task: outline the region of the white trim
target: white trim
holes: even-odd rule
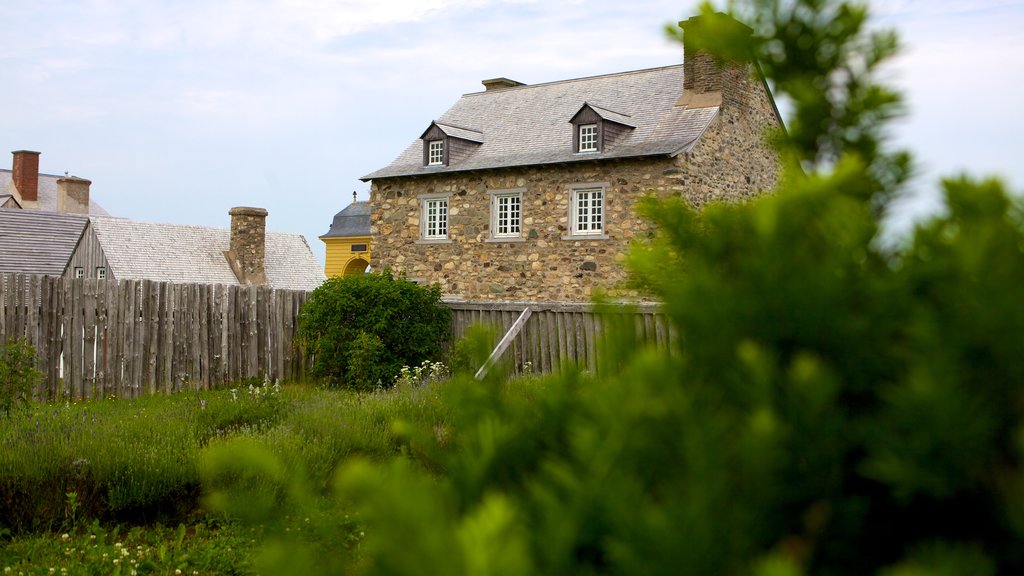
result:
[[[104,267],[97,267],[96,270],[96,278],[99,279],[106,279],[106,268]]]
[[[73,278],[77,279],[86,277],[85,276],[85,274],[84,267],[74,267],[73,272]]]
[[[586,184],[572,185],[568,187],[570,192],[568,216],[568,228],[569,232],[565,238],[574,239],[607,238],[605,234],[606,226],[605,201],[607,183],[592,183]]]
[[[428,242],[447,241],[450,233],[449,224],[449,194],[427,194],[418,196],[420,212],[419,221],[420,231],[419,240]]]
[[[444,140],[440,139],[436,140],[431,140],[427,142],[428,150],[428,159],[427,166],[438,166],[444,164]]]
[[[522,198],[524,189],[495,190],[487,192],[491,196],[490,207],[490,229],[489,239],[507,241],[514,241],[522,238],[522,211],[523,205]],[[505,216],[503,220],[503,211]]]
[[[584,153],[587,152],[599,152],[598,139],[598,128],[596,123],[593,124],[583,124],[579,125],[578,129],[579,147],[578,152]],[[585,138],[585,128],[587,133],[587,138]],[[585,141],[587,145],[585,147]]]

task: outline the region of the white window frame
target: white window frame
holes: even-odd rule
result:
[[[450,242],[450,210],[450,194],[427,194],[419,196],[420,214],[420,243],[437,243]]]
[[[490,239],[502,241],[522,241],[522,227],[523,193],[525,189],[490,190],[491,201]]]
[[[444,164],[444,140],[432,140],[428,141],[428,166],[438,166]]]
[[[569,234],[562,239],[606,239],[607,219],[605,209],[608,183],[589,183],[570,186],[568,218],[569,222]]]
[[[597,124],[582,124],[578,126],[579,152],[599,152],[598,141],[598,129]]]
[[[106,268],[104,267],[97,267],[96,270],[96,278],[101,280],[105,280],[106,278]]]
[[[73,278],[77,279],[84,278],[85,276],[84,267],[74,267],[73,272]]]

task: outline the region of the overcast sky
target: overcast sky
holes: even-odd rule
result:
[[[696,1],[637,0],[157,0],[0,0],[0,167],[10,169],[10,150],[41,151],[40,168],[44,173],[77,175],[92,180],[92,197],[113,215],[148,221],[227,227],[229,208],[240,205],[267,207],[269,230],[302,233],[321,262],[324,250],[318,237],[328,230],[333,215],[351,201],[353,190],[366,200],[369,187],[358,178],[386,165],[464,93],[482,90],[481,79],[503,76],[529,84],[681,63],[682,48],[664,38],[663,25],[693,15]],[[895,126],[894,136],[917,155],[922,172],[914,187],[920,196],[903,210],[907,217],[934,209],[937,177],[961,171],[1002,175],[1016,192],[1024,189],[1024,0],[898,0],[874,3],[877,25],[898,29],[906,48],[888,75],[907,94],[911,115]]]

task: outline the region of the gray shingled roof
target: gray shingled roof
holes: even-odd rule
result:
[[[337,213],[334,217],[330,230],[319,238],[334,237],[367,236],[370,234],[370,206],[369,202],[364,201],[360,202],[354,202],[344,209]]]
[[[40,173],[38,179],[38,210],[55,211],[57,206],[57,180],[64,176],[60,176]],[[9,191],[13,188],[12,177],[12,171],[8,169],[0,169],[0,193]],[[90,194],[89,216],[109,216],[109,214],[103,207],[93,200]]]
[[[0,272],[14,272],[56,276],[62,275],[73,251],[88,221],[87,216],[46,211],[14,209],[0,209]]]
[[[438,119],[437,123],[482,132],[483,142],[468,158],[448,166],[423,167],[422,140],[416,139],[389,166],[364,176],[362,180],[390,177],[627,157],[677,154],[690,148],[718,113],[718,107],[691,109],[676,105],[683,88],[683,65],[667,67],[466,94]],[[608,114],[609,118],[636,127],[614,146],[599,153],[574,153],[572,149],[572,126],[569,121],[586,102]]]
[[[125,219],[92,217],[93,228],[103,249],[113,276],[119,279],[129,278],[186,283],[214,283],[234,285],[239,284],[223,253],[230,248],[230,233],[229,229],[173,224],[160,224],[134,221]],[[312,254],[303,236],[289,233],[266,232],[266,274],[269,285],[275,288],[302,290],[313,290],[325,280],[323,270]]]

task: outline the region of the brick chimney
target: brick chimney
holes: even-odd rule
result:
[[[677,105],[683,105],[692,108],[741,104],[745,102],[748,80],[751,73],[746,62],[738,60],[734,61],[720,61],[688,39],[694,36],[692,32],[706,26],[714,26],[716,31],[724,31],[731,37],[748,36],[753,32],[750,28],[723,13],[712,14],[710,22],[703,14],[678,23],[683,30],[684,52],[683,66],[684,70],[683,93]]]
[[[39,157],[41,152],[24,150],[13,151],[12,180],[23,202],[38,202]]]
[[[232,269],[241,284],[246,285],[263,285],[267,284],[265,268],[265,221],[268,213],[266,209],[250,207],[235,207],[228,212],[231,217],[230,249],[224,253]]]
[[[72,176],[61,178],[57,180],[57,189],[56,210],[59,212],[66,213],[89,214],[89,198],[91,181],[89,180]]]

